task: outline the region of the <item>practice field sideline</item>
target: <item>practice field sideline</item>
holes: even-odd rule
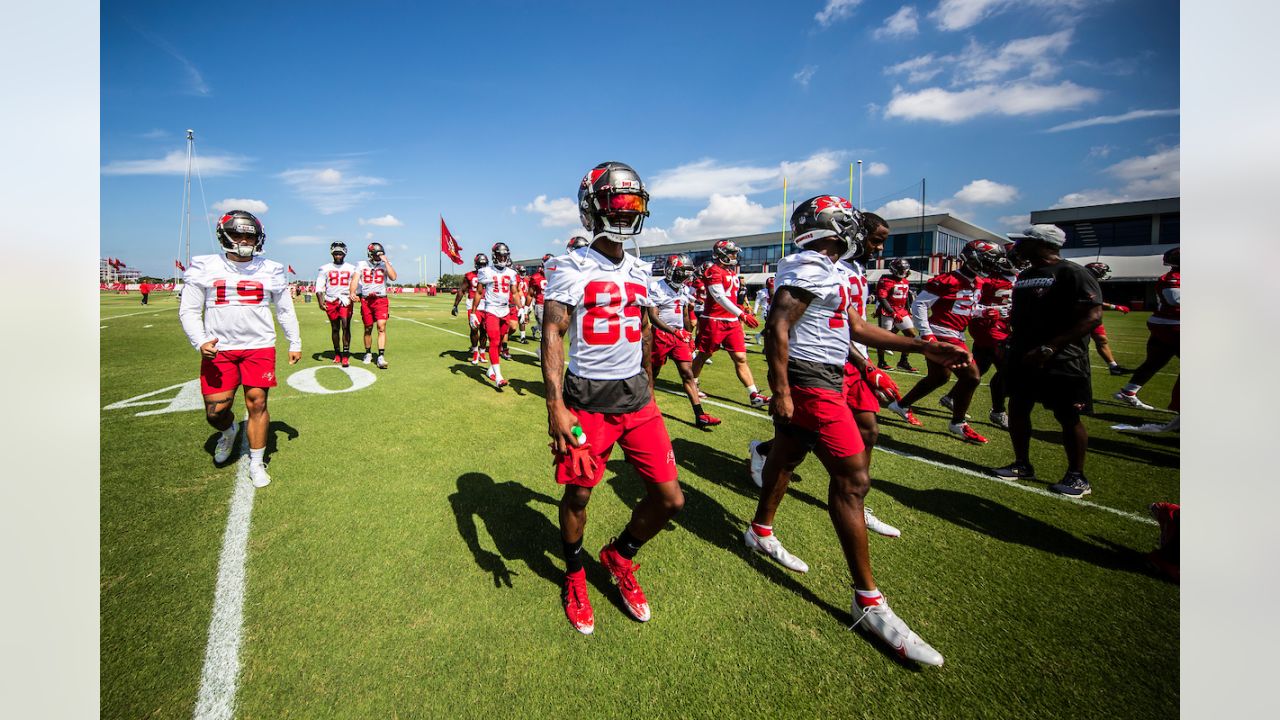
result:
[[[101,700],[103,717],[620,717],[927,717],[1170,716],[1178,710],[1178,588],[1146,570],[1142,555],[1156,543],[1146,504],[1178,500],[1179,436],[1118,434],[1111,424],[1165,421],[1168,412],[1135,410],[1108,399],[1125,380],[1095,370],[1089,475],[1095,491],[1083,504],[1042,492],[1065,468],[1053,418],[1037,410],[1033,460],[1044,482],[1001,484],[983,470],[1012,460],[1007,436],[985,422],[990,395],[980,388],[970,412],[989,446],[968,446],[949,436],[935,395],[917,405],[923,429],[884,413],[868,504],[904,537],[871,539],[878,580],[896,611],[947,658],[943,668],[920,670],[896,661],[850,625],[848,574],[827,518],[825,476],[815,460],[806,461],[778,516],[778,533],[813,569],[799,576],[748,553],[740,536],[757,497],[743,459],[748,440],[765,438],[771,427],[764,413],[751,409],[723,354],[703,374],[709,409],[725,423],[709,432],[696,429],[672,367],[664,369],[659,395],[686,494],[685,511],[637,557],[654,616],[644,625],[629,621],[598,562],[588,563],[597,634],[584,638],[569,628],[558,603],[562,569],[537,345],[512,344],[514,359],[503,364],[512,387],[497,393],[467,360],[464,319],[449,316],[450,297],[393,296],[386,371],[356,362],[347,374],[333,367],[327,322],[314,304],[299,303],[304,361],[278,367],[281,384],[271,392],[270,486],[250,493],[243,558],[243,602],[233,690],[212,703],[201,691],[237,481],[237,461],[216,469],[210,459],[213,437],[189,391],[199,361],[178,326],[173,297],[157,292],[143,309],[135,296],[103,295],[101,317]],[[592,555],[620,529],[644,488],[616,454],[592,502],[585,544]],[[1141,362],[1145,314],[1105,314],[1117,359],[1130,368]],[[1150,404],[1165,405],[1177,370],[1176,361],[1141,392]],[[763,355],[750,354],[756,378],[764,379]],[[914,380],[896,372],[904,392]]]

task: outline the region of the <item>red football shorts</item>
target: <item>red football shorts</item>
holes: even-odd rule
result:
[[[202,358],[200,375],[202,394],[207,395],[217,394],[233,390],[240,386],[269,388],[277,385],[275,370],[275,347],[254,349],[219,351],[213,359]]]
[[[351,318],[351,308],[350,304],[344,306],[337,300],[325,303],[324,308],[330,321],[339,319],[346,320]]]
[[[791,424],[816,436],[816,450],[825,452],[837,458],[854,456],[863,452],[864,448],[860,433],[845,395],[830,389],[792,386],[791,391],[793,413]]]
[[[1091,330],[1091,335],[1096,338],[1106,339],[1107,335],[1104,325],[1101,323]]]
[[[850,409],[855,412],[870,412],[875,413],[880,410],[880,404],[872,389],[863,376],[851,363],[846,363],[844,379],[844,395],[845,401]]]
[[[958,346],[968,352],[969,348],[963,338],[955,338],[939,335],[935,335],[935,337],[938,342],[943,342]]]
[[[670,357],[677,362],[692,362],[692,353],[688,343],[678,338],[674,335],[655,328],[653,332],[653,349],[651,355],[651,363],[653,372],[655,376],[665,363],[666,359]]]
[[[672,446],[660,412],[655,402],[651,400],[646,406],[635,412],[618,414],[605,414],[570,408],[583,430],[596,462],[596,475],[591,479],[571,478],[565,457],[555,456],[555,478],[558,483],[592,487],[599,483],[605,471],[605,467],[615,443],[621,446],[625,459],[646,482],[661,483],[677,480],[677,473]]]
[[[701,355],[711,355],[716,349],[723,348],[731,352],[746,353],[745,336],[741,322],[702,318],[697,329],[696,348]]]
[[[385,320],[389,318],[389,302],[387,296],[363,296],[362,300],[361,313],[363,324],[367,326],[374,325],[376,320]]]
[[[1150,332],[1150,340],[1166,346],[1172,347],[1176,354],[1180,349],[1180,325],[1176,324],[1159,324],[1148,322],[1148,328]]]

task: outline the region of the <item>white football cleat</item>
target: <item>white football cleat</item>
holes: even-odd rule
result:
[[[260,488],[264,487],[270,483],[271,479],[266,470],[265,465],[259,464],[250,464],[249,471],[249,476],[255,487]]]
[[[855,620],[852,629],[860,624],[890,647],[901,657],[923,664],[935,666],[943,665],[944,657],[919,637],[890,608],[884,599],[878,604],[863,608],[859,607],[855,598],[852,609]]]
[[[220,465],[226,462],[234,451],[235,439],[239,429],[239,423],[234,420],[232,425],[227,432],[221,433],[217,440],[213,455],[213,459],[214,463]]]
[[[387,369],[388,364],[384,356],[380,355],[376,357],[376,366],[380,369]]]
[[[1009,428],[1007,412],[1000,412],[992,411],[989,415],[989,421],[997,427],[1007,430]]]
[[[1114,393],[1113,397],[1118,400],[1133,407],[1146,410],[1155,409],[1139,399],[1136,393],[1129,393],[1122,390]]]
[[[363,359],[363,364],[370,364],[373,360],[373,356],[371,352],[366,352]]]
[[[758,452],[758,446],[762,444],[762,441],[749,441],[749,452],[750,475],[757,487],[763,488],[762,473],[765,461],[765,457]]]
[[[864,506],[864,516],[866,528],[870,531],[886,537],[895,538],[901,536],[901,531],[897,528],[888,524],[874,516],[870,508]]]
[[[801,573],[807,573],[810,567],[802,560],[788,552],[782,545],[775,534],[765,537],[758,536],[749,524],[744,534],[744,541],[747,546],[758,553],[770,558],[790,570]]]

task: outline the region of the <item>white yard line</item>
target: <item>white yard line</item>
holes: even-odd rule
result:
[[[1050,498],[1059,501],[1098,509],[1145,524],[1156,525],[1155,521],[1151,518],[1081,499],[1069,498],[1044,489],[1021,484],[1011,480],[985,474],[961,467],[936,461],[899,451],[878,447],[877,449],[893,455],[990,481],[1009,487]],[[701,403],[730,410],[762,420],[769,421],[768,415],[712,400],[706,399]],[[409,318],[398,318],[462,337],[469,337],[458,332]],[[659,391],[684,398],[685,393],[661,388],[654,388]],[[538,354],[514,347],[514,351],[536,356]]]
[[[149,309],[143,311],[102,318],[101,321],[116,319],[126,317],[137,315],[150,313],[158,315],[158,313],[153,309]],[[177,310],[176,306],[175,308],[166,308],[169,310]]]
[[[246,555],[255,490],[249,476],[249,454],[247,428],[242,427],[241,456],[237,466],[234,488],[220,555],[213,610],[198,696],[193,715],[194,720],[229,720],[233,717],[240,663],[239,652],[242,635]]]

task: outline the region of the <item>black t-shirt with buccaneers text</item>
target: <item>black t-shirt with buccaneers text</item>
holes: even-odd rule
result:
[[[1076,323],[1083,308],[1102,304],[1102,292],[1095,277],[1083,267],[1067,260],[1063,260],[1055,264],[1041,268],[1031,268],[1019,274],[1014,284],[1009,321],[1011,331],[1009,361],[1011,365],[1018,363],[1027,352],[1047,343]],[[1087,378],[1090,374],[1088,350],[1088,332],[1056,351],[1044,366],[1044,373]]]

